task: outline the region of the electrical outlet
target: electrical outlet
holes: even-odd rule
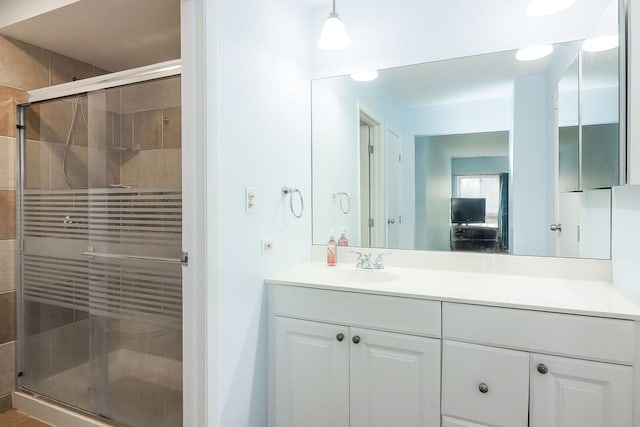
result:
[[[245,190],[245,210],[247,214],[251,214],[255,212],[256,206],[256,192],[255,188],[251,187],[246,187]]]
[[[265,239],[261,241],[262,245],[262,252],[263,254],[267,253],[272,252],[274,247],[273,242],[271,239]]]

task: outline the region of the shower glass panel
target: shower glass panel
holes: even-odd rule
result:
[[[21,166],[21,301],[22,388],[128,426],[143,427],[182,426],[182,323],[181,232],[182,228],[180,78],[176,76],[30,104],[22,108]]]

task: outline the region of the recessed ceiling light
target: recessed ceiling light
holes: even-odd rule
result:
[[[351,74],[351,78],[354,80],[363,82],[370,81],[374,80],[378,78],[378,71],[376,70],[369,70],[371,71],[367,71],[359,72]]]
[[[534,45],[525,48],[519,49],[516,54],[516,58],[521,61],[530,61],[539,59],[547,56],[552,53],[553,49],[553,45]]]
[[[585,40],[582,46],[582,49],[587,52],[600,52],[612,49],[618,47],[619,43],[618,36],[609,35],[601,36]]]
[[[574,4],[576,0],[532,0],[529,4],[527,8],[527,14],[530,16],[545,16],[555,14],[567,9]]]

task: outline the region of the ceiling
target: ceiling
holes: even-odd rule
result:
[[[14,38],[94,65],[108,71],[118,71],[173,59],[180,58],[180,0],[80,0],[70,4],[19,22],[0,28],[0,34]]]
[[[557,46],[553,54],[541,60],[524,62],[515,59],[515,51],[509,51],[487,54],[382,70],[377,81],[381,88],[401,106],[408,107],[466,102],[485,99],[507,98],[512,95],[514,80],[523,76],[544,73],[552,66],[554,59],[567,53],[563,46]]]

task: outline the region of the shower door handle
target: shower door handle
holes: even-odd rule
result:
[[[180,258],[167,258],[161,257],[143,256],[128,254],[120,254],[102,253],[90,251],[86,251],[81,254],[90,257],[113,259],[120,259],[142,261],[156,262],[161,263],[170,263],[181,264],[185,266],[188,265],[188,253],[183,251]]]

